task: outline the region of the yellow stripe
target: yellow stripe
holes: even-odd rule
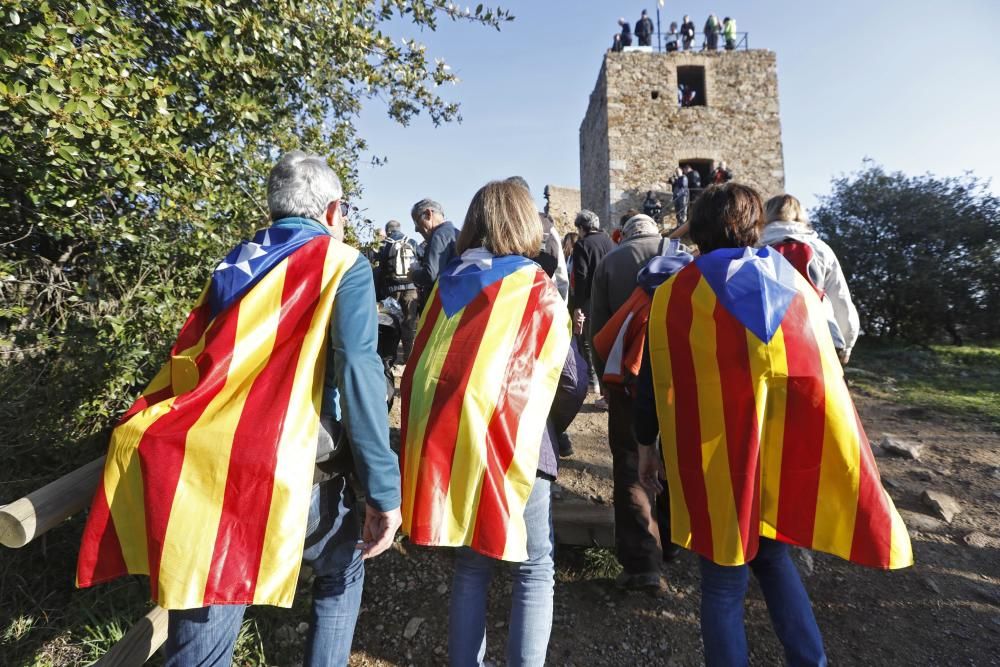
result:
[[[670,496],[671,538],[673,542],[689,549],[692,539],[689,513],[684,496],[678,465],[676,432],[675,396],[673,386],[673,374],[669,349],[667,329],[665,325],[667,308],[675,281],[669,280],[656,290],[651,307],[648,333],[656,399],[657,415],[660,428],[660,438],[667,482]]]
[[[416,364],[412,374],[410,395],[401,397],[403,401],[408,401],[408,421],[406,433],[406,440],[403,444],[404,456],[402,512],[404,533],[410,533],[412,526],[413,507],[421,456],[427,425],[427,420],[434,397],[434,391],[456,330],[462,318],[464,308],[449,318],[441,308],[433,329],[419,358],[412,357],[408,363]],[[426,318],[430,308],[425,308],[420,327],[426,326]],[[429,298],[429,302],[436,298],[437,288],[436,284]]]
[[[894,506],[893,501],[883,489],[890,512],[891,520],[891,536],[889,569],[896,569],[911,566],[914,562],[911,544],[908,532],[901,517]]]
[[[225,386],[212,400],[188,433],[183,461],[165,536],[159,578],[161,595],[159,601],[165,608],[187,608],[201,605],[214,550],[224,497],[233,437],[254,378],[267,361],[275,340],[281,310],[282,294],[287,261],[268,272],[240,301],[235,345]]]
[[[290,607],[295,593],[302,555],[311,490],[311,485],[304,481],[312,479],[315,463],[315,455],[325,374],[329,325],[336,292],[343,276],[354,264],[358,256],[358,251],[333,240],[328,245],[323,272],[321,294],[299,354],[287,411],[277,449],[274,483],[253,603]],[[348,317],[357,315],[347,312]]]
[[[812,547],[849,560],[852,548],[860,482],[860,437],[852,403],[843,376],[842,368],[832,343],[826,314],[818,297],[805,284],[804,279],[798,286],[805,300],[811,327],[819,351],[825,388],[825,426]]]
[[[170,412],[176,395],[142,410],[113,431],[102,482],[128,571],[133,574],[149,574],[148,546],[144,512],[136,509],[145,507],[144,491],[137,449],[145,432],[162,416]],[[172,364],[167,362],[144,393],[146,396],[171,384],[170,371]],[[207,337],[203,334],[197,343],[184,352],[184,356],[193,361],[204,349]]]
[[[729,464],[725,424],[725,415],[720,374],[716,354],[716,333],[714,317],[716,298],[707,281],[702,278],[695,288],[692,298],[693,320],[699,326],[692,326],[689,339],[693,357],[697,389],[701,443],[702,467],[704,471],[713,544],[713,562],[726,565],[742,564],[744,559]]]
[[[486,465],[486,438],[488,426],[493,416],[520,325],[536,270],[532,266],[530,270],[519,270],[506,277],[501,284],[483,334],[481,345],[482,352],[476,355],[462,402],[448,492],[444,504],[446,511],[442,519],[440,543],[446,546],[470,545],[474,534],[476,513]],[[537,465],[538,446],[536,442],[535,452]]]
[[[520,416],[513,459],[504,478],[504,491],[508,502],[509,518],[507,533],[507,545],[502,559],[510,561],[523,561],[527,559],[527,536],[524,518],[525,507],[535,480],[539,456],[539,435],[543,432],[548,415],[570,344],[571,326],[567,310],[559,308],[556,312],[538,358],[529,393],[529,398]]]
[[[785,422],[786,416],[788,374],[786,350],[782,331],[780,327],[766,346],[751,331],[747,330],[747,336],[752,376],[756,384],[755,389],[756,406],[761,436],[760,467],[761,477],[760,518],[760,536],[776,539]]]

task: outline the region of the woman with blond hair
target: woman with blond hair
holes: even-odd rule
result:
[[[820,296],[827,311],[830,329],[838,355],[843,363],[847,363],[860,331],[860,321],[838,259],[832,249],[818,236],[809,223],[807,215],[799,200],[787,193],[770,198],[765,205],[765,225],[757,247],[770,246],[786,257],[813,286]]]
[[[581,362],[570,347],[569,313],[553,282],[531,258],[542,243],[542,229],[530,193],[516,182],[490,182],[474,195],[455,247],[459,255],[442,273],[428,303],[402,383],[401,467],[403,482],[403,531],[418,545],[457,547],[450,610],[449,639],[450,662],[454,665],[481,665],[485,654],[487,595],[496,561],[510,561],[513,577],[507,656],[509,665],[543,665],[551,629],[554,579],[550,486],[556,475],[556,434],[566,429],[587,392],[585,374],[576,372]]]

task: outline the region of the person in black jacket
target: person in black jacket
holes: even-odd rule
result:
[[[628,47],[632,46],[632,34],[630,24],[623,18],[619,18],[618,23],[621,28],[620,47]]]
[[[689,15],[685,15],[680,31],[683,48],[686,51],[691,49],[696,33],[696,27]]]
[[[601,230],[599,217],[590,210],[582,210],[576,215],[575,224],[580,236],[574,247],[572,260],[573,272],[573,290],[570,297],[569,306],[573,315],[574,329],[580,351],[588,365],[591,389],[596,393],[601,391],[594,365],[590,339],[589,325],[586,321],[590,308],[592,280],[598,264],[615,246],[608,234]]]
[[[689,199],[692,201],[700,194],[702,187],[700,174],[689,165],[683,167],[689,191]]]
[[[687,219],[688,207],[690,199],[690,193],[687,179],[682,169],[679,166],[675,171],[672,181],[672,198],[678,226],[684,225]]]
[[[636,23],[635,30],[635,34],[638,39],[638,46],[651,46],[651,39],[655,31],[653,23],[647,14],[647,10],[642,10],[640,20]]]
[[[398,302],[403,313],[401,337],[403,348],[403,364],[408,359],[415,335],[420,303],[419,294],[412,278],[412,271],[419,255],[416,243],[401,232],[401,223],[391,219],[385,226],[385,240],[378,253],[375,274],[375,284],[378,298],[392,297]]]
[[[455,255],[456,229],[450,221],[446,221],[440,204],[430,199],[422,199],[411,208],[411,215],[416,229],[425,238],[426,248],[420,259],[420,266],[412,271],[412,278],[420,293],[421,307],[426,301],[441,271]]]

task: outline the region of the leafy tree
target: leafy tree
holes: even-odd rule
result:
[[[463,20],[497,28],[512,17],[505,10],[479,7],[469,12],[443,0],[0,0],[0,395],[0,442],[29,457],[46,456],[33,446],[83,438],[108,425],[153,373],[210,268],[233,243],[266,223],[263,180],[277,153],[295,147],[329,155],[349,191],[357,189],[355,164],[365,144],[352,125],[364,100],[384,99],[390,116],[404,125],[423,112],[436,124],[459,119],[457,106],[440,97],[439,87],[457,80],[443,60],[430,58],[421,43],[391,37],[389,28],[435,29],[440,20]]]
[[[813,214],[814,226],[833,248],[840,259],[860,313],[864,330],[871,335],[928,343],[946,337],[958,345],[964,338],[994,338],[1000,335],[1000,319],[996,315],[1000,302],[1000,199],[990,193],[989,183],[970,174],[960,177],[908,176],[900,172],[886,172],[881,166],[867,161],[863,170],[833,181],[831,194],[823,198]]]

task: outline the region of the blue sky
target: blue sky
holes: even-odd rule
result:
[[[814,2],[798,0],[667,1],[661,13],[664,25],[688,12],[700,28],[709,12],[735,17],[739,30],[749,32],[751,46],[777,52],[787,190],[811,206],[829,190],[830,178],[859,169],[867,156],[893,170],[956,176],[968,170],[993,180],[993,192],[1000,192],[1000,23],[1000,0],[954,0],[948,3],[902,0]],[[382,102],[370,101],[362,114],[358,128],[374,155],[389,158],[384,166],[359,165],[364,192],[356,202],[377,225],[396,217],[410,230],[409,205],[425,196],[441,201],[449,218],[460,224],[473,193],[488,180],[520,173],[528,180],[541,208],[544,184],[579,187],[578,128],[619,15],[634,23],[643,7],[655,18],[656,2],[597,0],[513,0],[498,3],[517,17],[500,32],[471,24],[443,21],[436,32],[419,32],[406,23],[395,26],[393,35],[416,38],[427,45],[429,56],[445,58],[462,82],[442,90],[446,99],[461,102],[464,122],[436,127],[423,115],[404,129],[388,119]]]

